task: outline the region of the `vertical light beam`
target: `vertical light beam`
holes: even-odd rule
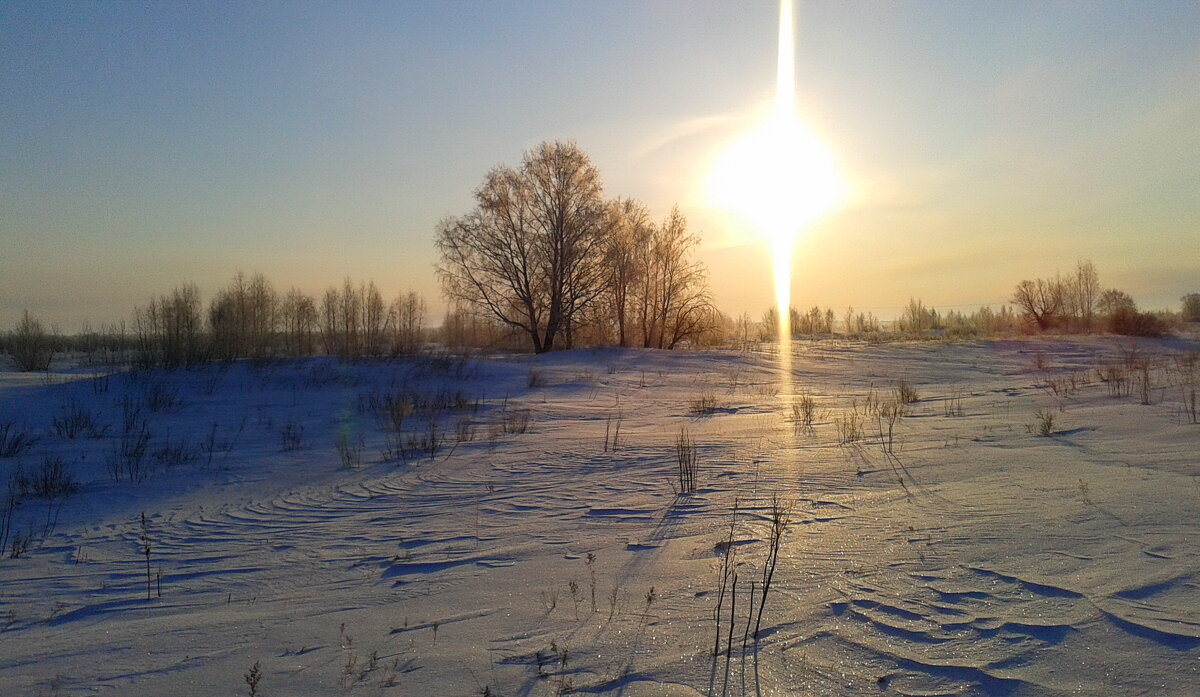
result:
[[[792,120],[795,108],[795,68],[794,17],[792,0],[780,0],[776,92],[776,109],[777,117],[787,120]]]
[[[783,124],[792,124],[795,118],[795,53],[793,0],[780,0],[779,7],[777,74],[774,117],[777,132],[784,132]],[[794,241],[797,230],[790,220],[780,219],[775,223],[786,228],[771,231],[774,282],[778,320],[778,338],[780,355],[790,358],[791,348],[790,312],[791,270]]]

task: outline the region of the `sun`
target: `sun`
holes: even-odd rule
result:
[[[716,206],[734,211],[770,238],[782,235],[792,236],[836,208],[844,197],[845,187],[831,149],[820,140],[799,119],[777,112],[759,126],[732,143],[715,161],[708,182],[708,197]]]

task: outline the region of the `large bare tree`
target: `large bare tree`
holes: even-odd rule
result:
[[[1033,280],[1023,280],[1016,286],[1011,302],[1018,306],[1026,318],[1034,322],[1040,331],[1050,329],[1061,317],[1063,312],[1065,293],[1063,282],[1059,279],[1048,279],[1038,278]]]
[[[585,153],[573,143],[543,143],[526,153],[518,169],[500,165],[491,171],[475,194],[476,207],[466,215],[445,220],[437,228],[437,246],[441,255],[437,271],[447,298],[527,334],[536,353],[553,350],[561,335],[569,344],[572,321],[604,291],[607,281],[604,260],[604,205],[599,174]]]

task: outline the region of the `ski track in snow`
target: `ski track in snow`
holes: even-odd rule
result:
[[[111,393],[93,396],[84,379],[49,385],[8,382],[0,420],[17,417],[41,430],[40,449],[74,460],[85,490],[64,505],[54,531],[21,558],[0,561],[0,694],[233,694],[246,691],[242,675],[258,660],[264,669],[262,694],[462,694],[543,695],[567,691],[608,695],[959,695],[1192,694],[1200,678],[1198,426],[1182,422],[1166,398],[1150,405],[1110,397],[1095,379],[1065,397],[1047,392],[1047,375],[1086,374],[1121,350],[1104,340],[951,344],[801,343],[796,348],[793,390],[814,395],[823,411],[810,433],[787,422],[788,386],[779,394],[772,356],[759,354],[586,351],[478,363],[452,374],[421,366],[320,361],[112,379]],[[215,466],[185,465],[138,484],[107,482],[102,465],[105,439],[66,441],[49,432],[48,421],[68,396],[94,406],[116,422],[120,394],[141,394],[153,380],[179,390],[179,412],[148,415],[155,427],[198,441],[214,423],[235,444]],[[464,391],[482,400],[478,411],[441,417],[448,433],[460,417],[476,424],[476,439],[399,462],[381,462],[382,433],[359,405],[365,393],[400,389]],[[773,493],[795,503],[759,638],[743,645],[741,613],[732,656],[713,659],[715,575],[734,498],[740,500],[735,549],[743,584],[760,577]],[[863,442],[838,446],[832,420],[900,379],[914,383],[922,397],[899,423],[895,454],[885,453],[872,416]],[[700,449],[699,491],[680,496],[673,493],[674,439],[686,426]],[[363,441],[363,467],[339,470],[332,435],[349,424]],[[528,433],[487,433],[506,407],[533,415]],[[1040,438],[1027,429],[1035,410],[1054,406],[1067,427]],[[304,446],[296,453],[279,452],[278,429],[289,418],[305,425]],[[708,416],[691,415],[688,401],[711,393],[720,406]],[[138,512],[148,515],[151,600]],[[527,386],[530,367],[545,372],[546,387]],[[605,449],[604,435],[620,419],[618,444]],[[44,515],[32,501],[17,511],[35,520]],[[945,412],[950,397],[961,399],[962,416]]]

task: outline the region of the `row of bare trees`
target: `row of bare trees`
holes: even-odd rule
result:
[[[582,334],[599,343],[608,334],[618,345],[671,348],[700,336],[713,325],[716,315],[708,294],[704,268],[690,257],[699,243],[676,208],[660,224],[652,221],[644,205],[633,199],[604,200],[599,173],[586,154],[573,143],[546,142],[525,153],[518,168],[501,165],[489,172],[475,194],[475,207],[465,215],[442,220],[435,237],[440,256],[437,271],[445,295],[455,306],[523,333],[536,353],[571,347]]]
[[[918,336],[932,333],[952,337],[984,336],[1027,331],[1060,331],[1081,333],[1101,331],[1127,335],[1156,336],[1166,332],[1169,324],[1178,319],[1187,322],[1200,321],[1200,292],[1182,297],[1182,314],[1140,312],[1129,293],[1116,289],[1104,289],[1092,261],[1080,260],[1071,274],[1020,281],[1014,289],[1011,307],[1002,304],[997,311],[985,306],[968,314],[951,310],[943,314],[914,297],[903,307],[891,328],[897,333]],[[791,328],[793,337],[833,334],[836,327],[850,335],[877,334],[883,326],[873,315],[847,309],[839,328],[832,310],[814,306],[807,312],[791,309]],[[770,308],[764,314],[755,331],[748,330],[750,318],[740,319],[735,334],[744,338],[756,334],[760,339],[771,340],[776,336],[777,310]]]
[[[229,360],[287,355],[312,355],[320,350],[327,354],[351,357],[410,354],[416,352],[422,345],[426,310],[424,300],[414,292],[402,293],[388,305],[373,280],[356,285],[349,279],[325,291],[319,302],[294,287],[281,296],[261,273],[247,276],[239,271],[229,285],[219,290],[203,312],[199,289],[188,282],[152,299],[146,306],[135,308],[132,328],[137,362],[144,366],[179,367],[211,360]]]
[[[1166,322],[1154,313],[1139,311],[1131,296],[1125,292],[1114,288],[1104,289],[1100,282],[1098,273],[1092,261],[1080,260],[1070,275],[1020,281],[1015,288],[1012,301],[1029,325],[1041,331],[1054,329],[1077,332],[1103,330],[1119,334],[1145,336],[1157,336],[1166,332]],[[1187,295],[1183,298],[1185,322],[1187,319]]]
[[[1052,278],[1039,278],[1021,281],[1015,288],[1012,301],[1029,321],[1039,329],[1065,328],[1080,331],[1091,331],[1095,325],[1102,293],[1098,272],[1091,261],[1081,259],[1072,273],[1064,277],[1060,274]]]

